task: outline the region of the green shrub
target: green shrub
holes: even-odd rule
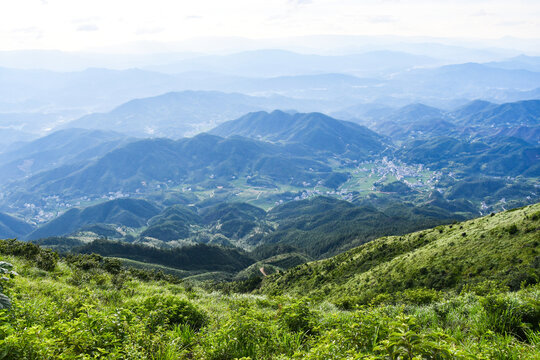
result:
[[[423,305],[438,301],[441,299],[441,292],[433,289],[421,288],[415,289],[408,289],[396,294],[397,302],[415,305]]]
[[[144,299],[141,303],[134,306],[134,311],[145,320],[151,329],[155,329],[160,326],[169,326],[179,324],[184,324],[189,326],[193,329],[197,331],[206,324],[208,320],[207,315],[190,302],[174,295],[154,295]]]
[[[219,324],[216,329],[206,328],[203,333],[200,347],[195,350],[195,358],[214,360],[222,360],[246,358],[253,359],[276,359],[278,354],[286,358],[302,347],[303,334],[286,332],[283,327],[277,326],[276,322],[251,308],[241,305],[239,309],[227,319]]]
[[[121,271],[122,267],[122,263],[119,259],[109,258],[104,258],[103,261],[103,269],[112,274],[117,274]]]
[[[477,295],[482,296],[500,293],[508,291],[508,287],[501,283],[493,280],[485,280],[477,283],[465,284],[461,290],[461,294],[472,293]]]
[[[533,298],[528,298],[522,299],[514,295],[491,295],[482,299],[481,303],[485,311],[484,321],[489,329],[501,334],[509,334],[517,337],[522,340],[527,340],[526,332],[530,329],[538,332],[540,320],[540,300]]]
[[[358,305],[362,303],[362,299],[360,297],[356,296],[344,296],[335,300],[334,303],[335,306],[342,310],[351,310],[358,306]]]
[[[401,314],[397,319],[391,322],[390,327],[390,331],[388,337],[380,342],[374,350],[380,354],[385,354],[391,359],[401,359],[405,360],[422,359],[455,359],[462,358],[452,348],[451,343],[455,341],[449,336],[440,331],[432,331],[426,334],[422,334],[415,318]]]
[[[291,331],[296,332],[309,333],[313,332],[316,321],[316,317],[314,312],[310,310],[309,303],[307,300],[297,300],[288,305],[281,308],[278,313],[278,318],[282,325],[283,325]]]
[[[37,267],[43,270],[47,271],[51,271],[55,269],[58,259],[58,254],[49,249],[40,249],[40,251],[36,258],[36,263]]]
[[[513,224],[506,228],[506,230],[507,232],[512,235],[517,233],[518,231],[517,225],[515,224]]]

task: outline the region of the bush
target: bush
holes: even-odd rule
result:
[[[103,256],[96,254],[73,255],[69,254],[66,259],[69,264],[74,267],[86,271],[101,268],[101,264],[103,261]]]
[[[207,323],[207,316],[194,305],[190,302],[173,295],[156,295],[145,298],[140,305],[134,305],[134,311],[141,316],[144,316],[150,329],[155,329],[161,325],[168,327],[172,325],[181,324],[187,325],[197,331]]]
[[[509,334],[517,337],[522,340],[527,340],[526,332],[530,329],[537,331],[539,329],[540,315],[540,301],[534,298],[526,299],[519,298],[514,295],[491,295],[482,299],[481,303],[485,311],[485,315],[484,320],[487,328],[501,334]]]
[[[375,349],[380,355],[385,354],[391,359],[401,359],[405,360],[422,359],[457,359],[462,357],[452,350],[451,343],[455,341],[449,336],[440,331],[432,331],[426,334],[420,333],[419,328],[414,317],[403,315],[399,315],[396,320],[391,322],[388,338],[381,341]]]
[[[518,229],[516,225],[517,224],[513,224],[506,228],[506,230],[507,232],[512,235],[517,233],[518,231]]]
[[[58,259],[58,254],[49,249],[40,249],[40,251],[36,258],[36,263],[37,267],[43,270],[47,271],[51,271],[55,269]]]
[[[286,359],[302,346],[303,333],[291,333],[280,327],[273,321],[259,312],[243,305],[231,317],[218,325],[216,329],[208,329],[203,333],[201,345],[199,352],[194,358],[213,360],[245,359],[275,359],[279,353]]]
[[[103,261],[103,269],[108,272],[114,275],[118,274],[121,270],[122,268],[122,264],[120,260],[119,259],[109,258],[104,258]]]
[[[312,333],[315,325],[316,319],[314,312],[310,311],[309,304],[306,300],[299,300],[281,308],[278,314],[278,319],[285,327],[294,332]]]
[[[36,256],[40,253],[40,247],[32,243],[18,241],[14,239],[10,239],[8,240],[0,240],[0,253],[8,255],[20,256],[28,260],[35,260]]]

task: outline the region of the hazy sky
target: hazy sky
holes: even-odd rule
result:
[[[320,34],[388,35],[472,38],[497,38],[507,36],[526,38],[540,38],[540,0],[188,0],[11,0],[0,0],[0,50],[33,49],[83,50],[109,47],[119,44],[142,42],[176,42],[196,37],[221,36],[238,36],[252,38],[276,38]]]

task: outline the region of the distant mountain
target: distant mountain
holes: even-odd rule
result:
[[[474,103],[467,107],[459,109],[454,113],[457,123],[464,125],[503,126],[527,126],[529,125],[536,126],[540,125],[540,100],[528,100],[498,105],[486,104]],[[476,104],[481,106],[473,106]]]
[[[129,259],[146,263],[159,264],[178,269],[188,270],[209,271],[222,271],[237,272],[254,263],[253,259],[243,251],[237,249],[201,244],[166,250],[137,244],[131,244],[101,240],[97,240],[74,250],[79,253],[88,254],[96,253],[105,256]]]
[[[176,141],[168,139],[151,139],[136,141],[114,150],[88,164],[80,163],[62,166],[52,170],[39,173],[23,181],[10,185],[5,202],[29,202],[26,195],[20,197],[20,190],[24,194],[40,194],[38,199],[47,194],[56,194],[61,193],[66,196],[96,196],[118,191],[143,193],[181,184],[192,184],[200,188],[215,189],[217,185],[224,186],[232,179],[249,176],[258,176],[278,183],[300,185],[304,182],[322,181],[332,173],[330,167],[312,158],[304,157],[305,151],[240,137],[224,139],[215,135],[201,134],[192,138],[181,139]]]
[[[444,135],[454,130],[454,125],[448,121],[448,117],[445,111],[419,103],[415,103],[392,111],[380,117],[372,122],[371,128],[380,134],[391,137],[393,139],[404,139],[417,137],[439,135]]]
[[[153,97],[132,100],[107,113],[98,113],[85,116],[66,125],[70,127],[75,127],[121,131],[128,134],[138,136],[152,136],[178,138],[187,135],[207,130],[220,123],[242,115],[248,112],[260,110],[273,109],[277,107],[294,108],[296,101],[279,96],[269,97],[257,97],[234,93],[225,93],[214,91],[184,91],[182,92],[173,92]]]
[[[442,136],[406,142],[394,155],[408,163],[421,163],[432,169],[438,169],[451,168],[469,175],[516,176],[520,175],[535,176],[540,175],[540,147],[536,147],[522,140],[515,138],[498,138],[490,142],[463,140],[452,137]]]
[[[510,58],[506,60],[485,63],[485,65],[498,68],[505,69],[518,69],[531,71],[536,72],[540,72],[540,56],[528,56],[523,54],[518,56]]]
[[[164,241],[168,241],[187,238],[191,235],[190,225],[195,224],[200,224],[201,220],[196,210],[185,206],[175,205],[165,209],[163,212],[150,219],[148,228],[141,233],[141,237],[152,237]]]
[[[389,106],[376,103],[361,103],[341,109],[337,111],[331,112],[329,115],[339,119],[343,119],[356,122],[360,124],[367,125],[380,120],[382,118],[387,116],[396,110],[395,108]]]
[[[540,99],[540,87],[529,90],[522,91],[518,90],[500,90],[499,94],[495,94],[494,101],[505,102]]]
[[[480,100],[475,100],[457,108],[451,112],[451,117],[458,120],[462,119],[467,118],[473,114],[476,114],[496,108],[499,105],[488,101]]]
[[[10,215],[4,213],[0,213],[0,238],[21,238],[23,237],[34,229],[33,225],[29,224],[24,221]]]
[[[182,60],[168,65],[152,66],[147,68],[153,70],[173,74],[189,71],[205,71],[233,75],[260,77],[285,76],[291,75],[335,72],[365,75],[369,76],[398,71],[418,66],[433,65],[441,62],[427,56],[417,55],[395,51],[376,51],[349,55],[327,56],[295,53],[289,51],[268,49],[243,52],[221,56],[211,55]]]
[[[481,139],[496,136],[515,136],[533,143],[538,142],[533,137],[535,132],[534,128],[540,125],[540,100],[531,100],[500,104],[497,104],[482,100],[475,100],[453,110],[448,111],[420,104],[412,104],[392,111],[384,110],[367,122],[372,130],[396,140],[409,140],[413,138],[429,138],[452,135],[457,138],[474,138]]]
[[[259,77],[255,78],[232,77],[226,81],[217,82],[218,79],[207,78],[208,85],[215,83],[213,87],[223,91],[229,91],[253,94],[277,94],[297,99],[303,99],[304,103],[308,103],[312,111],[318,111],[318,109],[336,108],[344,103],[346,104],[356,97],[363,97],[376,90],[377,87],[385,82],[375,78],[363,78],[351,75],[339,73],[322,73],[318,74],[281,76],[262,78]],[[302,102],[298,101],[301,106]]]
[[[31,175],[43,170],[47,170],[67,164],[82,161],[89,161],[103,155],[121,145],[129,141],[126,136],[119,133],[97,130],[67,129],[58,131],[46,136],[19,146],[13,151],[8,151],[0,154],[0,171],[2,175],[0,183]]]
[[[266,216],[266,212],[262,209],[249,204],[236,202],[237,203],[221,203],[211,207],[203,209],[200,211],[203,222],[213,226],[216,232],[221,234],[230,239],[237,240],[245,237],[251,232],[259,227],[258,236],[262,235],[261,227],[264,227],[262,223]]]
[[[426,119],[407,123],[398,123],[389,121],[379,124],[375,124],[372,128],[381,134],[388,136],[393,139],[400,140],[421,137],[444,136],[457,130],[457,126],[448,121],[440,119]]]
[[[495,133],[494,137],[514,137],[522,139],[532,144],[540,144],[540,126],[531,127],[523,126],[507,128],[501,128]]]
[[[124,198],[109,201],[96,205],[87,207],[82,209],[78,208],[73,208],[51,221],[41,226],[26,236],[27,240],[32,240],[47,237],[65,235],[69,234],[81,228],[86,225],[95,224],[111,224],[120,225],[137,228],[146,225],[148,220],[159,213],[160,209],[153,204],[145,200]]]
[[[0,153],[10,151],[14,144],[30,141],[38,137],[38,135],[26,132],[11,128],[0,128]]]
[[[384,117],[384,121],[389,121],[401,123],[408,123],[420,121],[435,120],[446,119],[446,112],[440,109],[419,103],[415,103],[400,108],[396,110]]]
[[[40,111],[46,108],[48,112],[54,111],[80,109],[87,111],[102,111],[134,98],[152,96],[169,91],[182,89],[176,78],[169,75],[136,69],[124,70],[114,70],[93,68],[75,72],[56,72],[41,70],[23,70],[0,68],[0,77],[2,84],[0,88],[0,97],[8,111]],[[0,105],[0,112],[5,110]]]
[[[227,122],[213,129],[210,133],[226,137],[236,135],[262,140],[287,144],[300,144],[314,150],[355,157],[378,153],[385,149],[386,145],[383,138],[369,129],[354,123],[334,119],[321,113],[296,113],[292,114],[281,111],[275,111],[271,113],[264,112],[250,113],[236,120]]]
[[[398,74],[389,81],[387,91],[407,92],[409,97],[419,96],[429,98],[443,97],[462,98],[489,98],[497,93],[501,88],[509,90],[531,90],[539,87],[540,81],[540,72],[533,72],[525,70],[502,69],[476,63],[467,63],[444,66],[430,69],[417,69]]]

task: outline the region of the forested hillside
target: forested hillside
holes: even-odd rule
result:
[[[308,295],[321,298],[368,303],[375,298],[391,298],[397,292],[420,288],[437,290],[460,289],[476,286],[480,283],[490,283],[516,290],[522,285],[535,284],[540,276],[540,258],[538,254],[540,243],[540,204],[534,205],[460,223],[441,226],[402,236],[383,237],[332,258],[309,263],[280,274],[275,274],[264,279],[261,289],[262,293]]]

